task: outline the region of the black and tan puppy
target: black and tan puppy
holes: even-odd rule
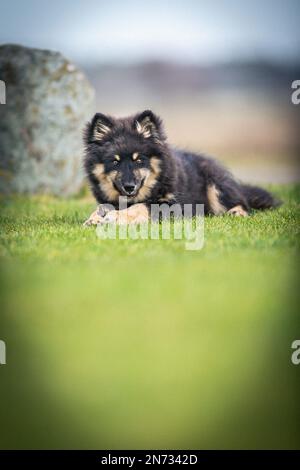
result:
[[[84,224],[96,224],[103,221],[115,221],[119,223],[137,223],[148,220],[151,204],[192,204],[204,204],[205,214],[220,215],[227,213],[239,216],[247,216],[251,209],[267,209],[275,207],[279,204],[265,189],[242,184],[236,181],[230,173],[214,160],[202,155],[174,149],[168,145],[160,118],[151,111],[147,110],[132,117],[118,119],[97,113],[87,127],[84,138],[86,147],[85,168],[93,193],[100,206]],[[127,196],[128,209],[119,210],[119,196]],[[115,208],[106,214],[105,204],[109,204]]]

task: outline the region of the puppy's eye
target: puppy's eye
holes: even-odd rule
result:
[[[135,161],[139,164],[141,164],[142,163],[142,159],[139,158]]]
[[[119,164],[119,161],[115,159],[113,162],[113,163],[115,166]]]

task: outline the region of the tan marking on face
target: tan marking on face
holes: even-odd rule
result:
[[[241,205],[238,205],[234,207],[227,211],[228,214],[235,216],[239,216],[246,217],[248,216],[248,212],[244,209],[243,208]]]
[[[117,172],[113,171],[108,174],[105,173],[104,169],[104,165],[99,163],[100,164],[96,164],[94,168],[93,173],[99,182],[99,186],[110,202],[111,201],[116,201],[119,195],[118,191],[116,190],[113,184],[113,180],[115,179]]]
[[[160,172],[160,166],[161,162],[159,158],[154,156],[153,155],[150,159],[150,165],[152,169],[156,176],[158,176]]]
[[[165,196],[159,199],[159,202],[170,202],[168,201],[173,200],[175,199],[175,195],[172,193],[167,193]]]
[[[141,175],[144,180],[144,182],[137,195],[133,200],[135,202],[140,202],[146,200],[150,196],[152,189],[155,185],[158,177],[160,173],[160,159],[154,156],[150,158],[150,164],[151,170],[145,168],[139,170]]]
[[[151,171],[145,168],[135,168],[134,170],[133,168],[133,173],[135,176],[137,180],[145,180],[148,176],[150,172]]]
[[[99,164],[96,164],[93,170],[93,174],[95,175],[98,180],[100,180],[102,178],[104,171],[104,164],[97,163]]]
[[[135,161],[137,160],[139,156],[138,152],[134,152],[132,156],[132,160]]]
[[[114,156],[117,161],[120,161],[121,160],[120,156],[116,154],[115,156]]]
[[[226,212],[226,208],[220,203],[219,196],[219,191],[214,184],[207,187],[207,196],[209,204],[210,209],[213,213],[214,215],[218,215],[222,214]]]
[[[138,169],[134,169],[133,171],[136,176],[141,178],[144,179],[145,179],[150,175],[151,171],[150,169],[146,168],[136,168]]]

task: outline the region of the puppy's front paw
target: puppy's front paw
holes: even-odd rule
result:
[[[120,212],[116,210],[112,210],[103,217],[101,221],[102,224],[111,223],[118,223],[119,213]]]
[[[132,206],[127,209],[119,210],[114,210],[110,211],[101,219],[100,223],[115,223],[120,225],[127,224],[140,224],[148,221],[149,216],[147,207],[143,204],[137,204]]]
[[[100,205],[90,216],[84,223],[83,226],[87,226],[96,225],[100,223],[101,223],[107,212],[107,211],[103,205]]]

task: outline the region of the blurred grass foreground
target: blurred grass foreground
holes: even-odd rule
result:
[[[13,448],[298,448],[300,443],[299,418],[299,368],[291,363],[291,345],[299,329],[297,302],[297,247],[299,243],[299,185],[274,188],[285,204],[277,211],[256,214],[243,220],[227,216],[205,219],[205,247],[200,251],[185,251],[181,240],[98,240],[94,229],[84,229],[81,224],[95,204],[88,198],[59,199],[43,196],[1,198],[1,300],[0,336],[7,346],[7,364],[0,367],[0,448]]]

